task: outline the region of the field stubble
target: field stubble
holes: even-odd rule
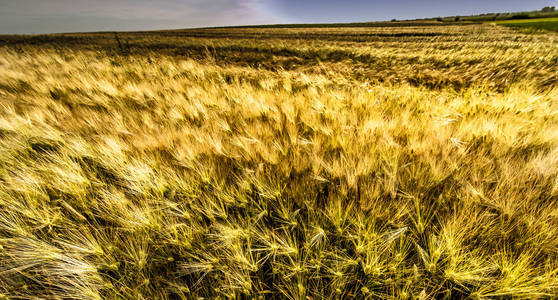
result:
[[[504,28],[485,25],[374,28],[250,29],[216,29],[115,34],[106,33],[0,37],[0,248],[0,291],[6,298],[107,299],[173,299],[247,297],[302,299],[357,298],[549,298],[558,296],[558,107],[556,35],[526,35]]]

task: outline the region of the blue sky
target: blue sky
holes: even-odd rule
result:
[[[363,0],[346,0],[342,1],[328,0],[0,0],[0,33],[33,33],[130,30],[166,29],[211,26],[259,24],[330,22],[349,22],[389,20],[393,18],[402,19],[455,15],[462,15],[492,12],[534,10],[547,6],[558,6],[558,0],[397,0],[385,1]]]
[[[410,19],[430,17],[477,14],[489,12],[496,12],[536,10],[546,6],[558,5],[558,1],[544,0],[394,0],[382,1],[360,0],[339,1],[333,0],[272,0],[268,2],[273,10],[279,15],[295,22],[342,22],[375,20]]]

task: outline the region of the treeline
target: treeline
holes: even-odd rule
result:
[[[558,17],[558,12],[554,6],[547,6],[538,11],[522,12],[489,13],[476,15],[466,16],[457,16],[441,17],[422,19],[425,20],[435,20],[439,22],[463,22],[467,21],[472,22],[500,21],[503,20],[526,19],[546,18],[553,17]]]

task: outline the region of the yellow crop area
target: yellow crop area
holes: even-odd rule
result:
[[[395,26],[319,28],[239,28],[127,33],[104,33],[33,36],[0,36],[0,299],[350,299],[532,299],[558,298],[558,34],[529,35],[504,27],[485,25],[446,25],[423,23]]]

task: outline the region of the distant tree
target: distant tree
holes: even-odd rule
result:
[[[392,19],[391,22],[397,22],[397,19]]]
[[[440,17],[439,17],[435,19],[439,22],[443,22],[443,19]]]
[[[525,13],[519,13],[521,14],[516,14],[512,15],[509,19],[513,20],[524,19],[529,19],[531,18],[529,14]]]
[[[500,13],[496,13],[493,17],[493,21],[496,21],[497,19],[500,15]]]
[[[555,6],[546,6],[548,7],[544,7],[541,11],[542,12],[555,12],[556,8],[555,10]]]
[[[460,21],[460,17],[458,16],[456,16],[454,20],[456,22]]]

